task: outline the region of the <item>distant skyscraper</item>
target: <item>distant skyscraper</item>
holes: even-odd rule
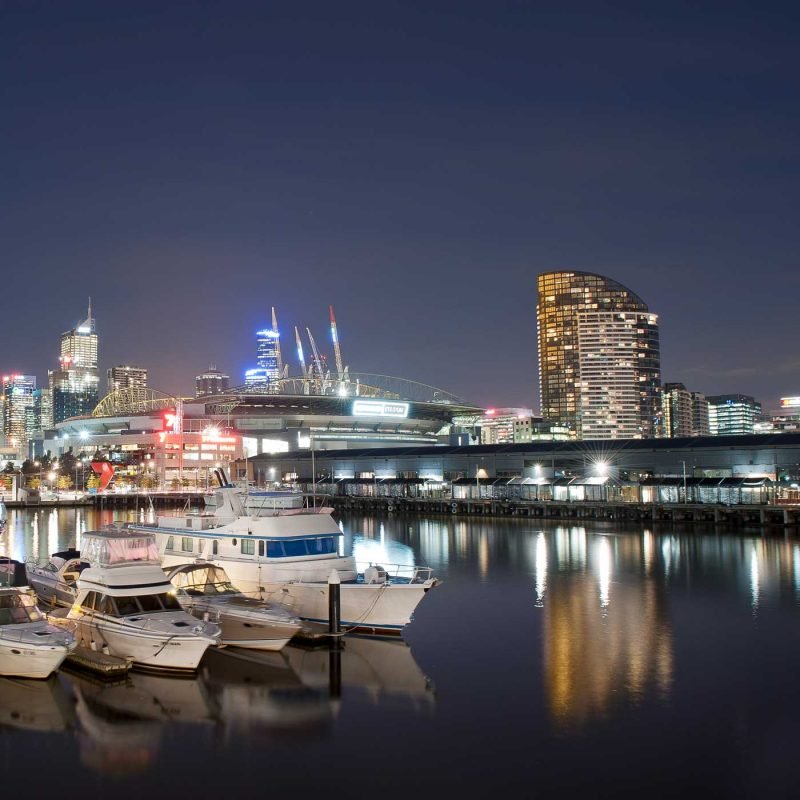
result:
[[[665,383],[663,387],[663,422],[664,435],[668,438],[689,437],[693,435],[693,404],[692,395],[682,383]]]
[[[6,442],[22,449],[26,444],[35,427],[34,404],[34,393],[36,389],[36,378],[32,376],[15,374],[2,376],[3,410],[3,432],[6,438]]]
[[[637,295],[614,280],[595,274],[571,271],[539,274],[537,309],[541,411],[544,418],[567,428],[578,438],[591,439],[651,438],[661,434],[662,422],[658,318]]]
[[[34,430],[41,431],[52,429],[54,424],[53,416],[52,395],[52,390],[48,387],[44,387],[34,390]]]
[[[146,389],[148,374],[147,369],[139,367],[127,365],[119,365],[107,369],[108,393],[122,389]]]
[[[692,436],[706,436],[710,435],[709,411],[709,404],[707,399],[704,394],[697,392],[691,392],[692,406]]]
[[[278,382],[281,377],[282,369],[282,359],[280,343],[280,335],[277,325],[276,313],[273,306],[272,311],[272,327],[257,331],[256,368],[246,370],[245,375],[245,386],[268,385],[278,391]]]
[[[708,396],[710,431],[711,435],[738,435],[753,434],[756,423],[761,420],[762,406],[752,397],[740,394]]]
[[[199,398],[204,396],[220,394],[228,391],[230,379],[229,376],[216,369],[215,365],[212,364],[204,373],[196,376],[196,397]]]
[[[67,418],[91,413],[99,399],[98,350],[98,340],[90,300],[87,318],[73,329],[61,334],[59,369],[49,373],[50,387],[52,394],[53,417],[55,424]]]

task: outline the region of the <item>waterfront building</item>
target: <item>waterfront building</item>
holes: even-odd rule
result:
[[[99,400],[98,339],[90,301],[86,319],[74,328],[62,334],[60,345],[59,370],[49,371],[49,387],[52,393],[53,421],[59,422],[70,417],[90,413]]]
[[[2,376],[2,393],[3,397],[2,420],[2,431],[8,444],[24,449],[34,429],[35,424],[34,407],[34,393],[36,389],[36,376],[14,374]]]
[[[147,388],[148,372],[146,368],[139,367],[128,365],[118,365],[107,370],[107,389],[109,393],[123,389],[132,389],[134,390]]]
[[[755,426],[761,419],[762,410],[761,405],[752,397],[740,394],[708,396],[709,410],[709,425],[711,435],[738,435],[753,434]]]
[[[618,441],[603,443],[591,441],[545,442],[474,446],[442,446],[363,448],[317,451],[313,457],[308,450],[258,455],[236,465],[238,477],[273,474],[279,480],[295,480],[303,486],[310,486],[312,471],[318,481],[327,481],[324,490],[339,494],[386,492],[413,490],[423,496],[430,491],[438,491],[443,483],[464,481],[465,490],[474,491],[479,472],[482,488],[501,479],[515,482],[508,487],[534,493],[539,484],[552,485],[562,499],[591,499],[580,494],[591,490],[599,500],[606,496],[624,496],[628,485],[648,487],[647,481],[656,478],[671,491],[675,503],[686,484],[697,498],[707,492],[716,497],[720,491],[751,491],[763,498],[765,481],[779,481],[784,488],[800,483],[800,433],[781,435],[717,436]],[[521,494],[522,499],[538,499],[534,494]]]
[[[195,378],[197,398],[214,395],[221,394],[228,390],[230,382],[230,377],[219,370],[212,364],[209,369],[199,375]]]
[[[616,439],[651,438],[661,434],[662,420],[658,318],[637,295],[614,280],[595,274],[573,271],[557,271],[539,275],[537,314],[541,408],[543,417],[572,432],[579,439]]]

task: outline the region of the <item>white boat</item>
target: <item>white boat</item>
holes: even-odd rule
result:
[[[195,670],[208,647],[218,643],[221,635],[219,626],[209,622],[199,621],[183,610],[160,566],[160,560],[153,536],[148,534],[131,535],[126,532],[106,530],[82,534],[82,558],[90,564],[81,572],[77,585],[77,597],[66,618],[76,623],[81,645],[127,659],[137,667],[164,670]]]
[[[42,679],[46,678],[56,671],[66,657],[75,648],[75,639],[70,632],[49,624],[37,606],[31,591],[25,587],[2,587],[0,591],[0,675]]]
[[[72,549],[52,554],[48,562],[44,566],[33,565],[27,567],[27,575],[29,584],[34,590],[40,603],[53,606],[71,607],[75,599],[77,588],[77,581],[80,574],[89,564],[82,559],[79,551]]]
[[[343,534],[332,517],[332,509],[324,507],[288,509],[266,516],[247,516],[236,487],[224,485],[215,491],[215,513],[187,513],[177,516],[159,516],[156,525],[130,524],[130,530],[155,533],[164,568],[174,567],[195,558],[224,567],[234,585],[249,596],[277,602],[288,607],[303,620],[326,622],[328,618],[328,578],[335,570],[341,582],[341,620],[344,628],[370,634],[399,635],[412,618],[415,609],[426,593],[439,582],[428,568],[400,567],[393,574],[379,565],[370,566],[360,577],[353,557],[339,554]]]
[[[181,565],[168,571],[167,576],[177,593],[177,597],[183,608],[197,618],[211,620],[220,626],[222,632],[221,643],[225,645],[262,650],[281,650],[302,627],[300,620],[285,608],[246,596],[233,586],[224,569],[206,562]]]

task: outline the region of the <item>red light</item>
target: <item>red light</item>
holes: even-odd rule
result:
[[[496,412],[496,410],[492,408],[493,409],[487,409],[486,411],[486,415],[489,416],[493,416]]]

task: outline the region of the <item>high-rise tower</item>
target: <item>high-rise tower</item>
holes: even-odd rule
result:
[[[70,417],[91,413],[99,399],[98,342],[90,299],[87,318],[73,329],[65,332],[61,335],[59,369],[50,373],[50,387],[52,391],[53,417],[56,424]]]
[[[276,313],[273,306],[272,311],[272,327],[257,331],[256,368],[248,369],[245,374],[245,384],[249,386],[268,386],[270,390],[277,392],[282,371],[282,358],[280,344],[280,335],[277,325]]]
[[[614,280],[595,274],[573,271],[558,271],[539,275],[537,313],[541,412],[544,418],[567,428],[581,439],[650,438],[661,435],[660,359],[657,317],[637,295]]]

